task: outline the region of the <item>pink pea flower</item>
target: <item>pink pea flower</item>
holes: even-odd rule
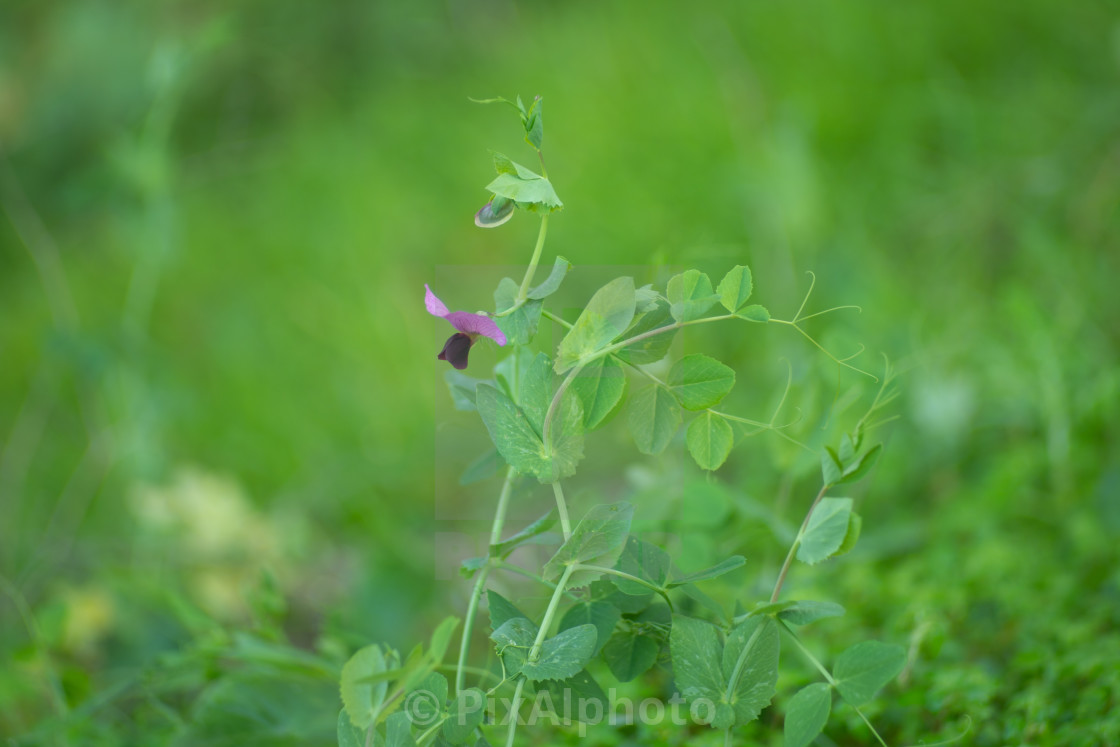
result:
[[[496,341],[500,347],[507,343],[506,336],[489,316],[461,311],[450,312],[442,301],[436,297],[426,283],[425,305],[428,313],[446,320],[457,330],[446,342],[436,359],[448,361],[455,369],[462,370],[467,367],[469,350],[481,335]]]

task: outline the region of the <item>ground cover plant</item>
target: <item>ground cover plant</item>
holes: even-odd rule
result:
[[[536,283],[551,216],[563,206],[544,168],[543,100],[539,95],[526,105],[521,98],[485,100],[513,108],[539,164],[540,174],[496,151],[489,200],[474,217],[478,228],[497,228],[521,211],[539,216],[540,230],[522,280],[502,278],[494,293],[494,312],[452,312],[425,284],[425,309],[455,328],[436,358],[452,365],[445,378],[456,408],[478,413],[494,445],[465,472],[464,483],[504,473],[485,556],[463,561],[463,576],[474,579],[451,680],[440,671],[460,618],[449,616],[433,632],[428,648],[419,645],[406,655],[375,643],[355,653],[342,670],[339,745],[489,744],[503,730],[505,745],[515,745],[523,707],[531,709],[528,727],[547,722],[586,734],[587,725],[635,721],[632,703],[623,717],[599,683],[606,669],[619,684],[637,681],[659,663],[673,674],[673,726],[705,725],[722,733],[724,745],[736,744],[734,728],[754,722],[775,696],[783,638],[824,678],[802,687],[784,701],[784,745],[799,747],[812,743],[827,725],[835,692],[862,718],[878,743],[885,744],[861,708],[906,666],[905,647],[873,640],[857,642],[836,656],[831,671],[800,640],[796,629],[846,612],[835,600],[783,599],[782,587],[795,559],[810,566],[848,552],[857,544],[863,523],[844,487],[869,474],[883,447],[869,439],[894,396],[889,368],[880,380],[828,352],[801,327],[806,320],[838,309],[807,313],[808,293],[791,320],[778,319],[752,300],[755,285],[749,267],[737,264],[716,285],[700,270],[689,269],[669,277],[663,288],[619,276],[597,289],[572,322],[546,308],[573,266],[558,256],[544,280]],[[731,322],[738,330],[751,323],[791,326],[836,363],[882,385],[850,432],[821,452],[821,484],[792,540],[769,597],[729,609],[698,586],[748,565],[743,555],[726,556],[707,568],[682,572],[665,548],[631,530],[642,503],[623,501],[593,505],[573,523],[563,485],[575,476],[594,432],[623,410],[636,449],[655,458],[674,442],[685,412],[690,416],[684,442],[697,467],[711,475],[725,463],[737,442],[769,430],[812,454],[814,450],[781,432],[785,392],[767,422],[716,409],[735,386],[736,371],[709,355],[696,353],[677,358],[662,378],[650,368],[670,356],[675,334],[694,325]],[[506,531],[508,506],[516,484],[527,479],[551,487],[555,508],[513,533]],[[523,574],[551,591],[544,613],[527,613],[487,584],[491,572]],[[480,602],[485,594],[496,665],[480,670],[470,666],[470,648]],[[486,339],[509,351],[484,378],[464,374],[472,347]],[[508,559],[521,545],[544,543],[555,528],[554,551],[540,569],[511,564]],[[668,712],[654,687],[640,705],[647,726],[663,727]],[[555,353],[532,348],[539,326],[550,321],[562,327]],[[467,674],[484,674],[481,686],[466,688]],[[493,701],[511,690],[500,714]],[[642,381],[628,395],[630,374]],[[684,495],[685,510],[699,509]]]

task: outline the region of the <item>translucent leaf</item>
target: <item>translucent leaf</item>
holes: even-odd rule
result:
[[[657,588],[665,588],[671,566],[670,556],[661,548],[630,535],[615,567],[618,570],[642,579]],[[629,579],[611,575],[610,581],[623,593],[636,596],[649,594],[652,589]]]
[[[676,363],[670,371],[668,381],[672,394],[685,409],[694,410],[702,410],[718,404],[731,390],[735,381],[735,373],[730,367],[706,355],[697,354],[684,357]]]
[[[660,648],[657,642],[649,636],[639,634],[632,630],[616,632],[603,648],[602,655],[609,669],[620,682],[629,682],[648,671],[656,662]]]
[[[823,498],[815,508],[803,535],[797,553],[797,558],[805,563],[814,564],[831,556],[839,549],[847,533],[852,502],[850,498]]]
[[[767,706],[774,695],[778,672],[780,641],[778,626],[771,617],[750,617],[733,628],[727,638],[722,657],[721,669],[727,692],[732,693],[728,703],[735,709],[735,724],[743,724],[757,718],[762,709]]]
[[[363,683],[362,680],[395,668],[400,664],[394,653],[388,657],[380,645],[374,644],[360,649],[349,659],[343,668],[340,688],[343,705],[353,724],[360,729],[366,729],[372,725],[384,701],[388,683],[386,681]]]
[[[478,688],[469,688],[459,692],[449,705],[447,713],[447,719],[443,722],[442,731],[444,738],[453,745],[461,744],[468,741],[476,728],[482,724],[486,713],[486,695]]]
[[[689,451],[698,465],[703,469],[711,471],[719,468],[727,458],[733,445],[734,439],[733,431],[724,418],[709,411],[700,414],[691,422],[687,431],[686,440]]]
[[[571,263],[563,257],[558,256],[555,260],[553,267],[548,277],[545,281],[530,290],[527,295],[529,299],[540,300],[546,298],[556,292],[559,288],[568,271],[571,269]]]
[[[627,330],[634,316],[636,302],[633,278],[621,277],[612,281],[598,290],[592,297],[571,329],[560,343],[556,363],[556,372],[561,374],[579,363],[581,359],[605,347]]]
[[[566,611],[558,626],[558,631],[563,631],[582,625],[594,625],[597,636],[592,656],[598,655],[603,646],[611,636],[621,617],[621,611],[611,603],[603,601],[578,602]]]
[[[535,661],[524,661],[520,672],[530,681],[566,679],[577,674],[592,657],[595,649],[597,633],[594,625],[586,624],[565,630],[544,641],[540,650],[540,657]]]
[[[749,267],[739,265],[728,272],[720,283],[717,289],[722,304],[729,312],[735,312],[744,305],[751,295],[753,288],[752,276]]]
[[[673,615],[670,637],[670,648],[675,682],[682,695],[690,702],[700,698],[708,699],[712,704],[720,703],[724,694],[724,682],[721,666],[722,651],[717,630],[713,625],[704,621],[680,615]]]
[[[886,644],[876,641],[866,641],[853,646],[840,655],[833,669],[833,673],[837,688],[844,699],[853,706],[859,706],[871,700],[878,691],[901,672],[906,662],[906,653],[903,647],[892,644]]]
[[[667,286],[666,295],[670,305],[672,315],[678,322],[689,321],[701,318],[720,299],[713,290],[711,282],[707,275],[696,270],[689,270],[671,278]]]
[[[745,557],[736,555],[728,558],[713,566],[699,571],[681,576],[674,576],[668,584],[669,588],[711,579],[718,577],[743,566],[746,562]]]
[[[877,444],[861,457],[859,461],[844,470],[842,478],[838,480],[838,483],[849,483],[857,481],[867,474],[877,461],[882,449],[882,444]]]
[[[538,627],[527,618],[515,617],[506,621],[491,633],[490,638],[495,644],[496,651],[502,660],[507,677],[514,677],[519,674],[526,663],[529,653],[538,631]]]
[[[802,689],[790,699],[785,710],[784,747],[807,747],[822,732],[830,714],[832,696],[830,686],[825,683],[814,683]]]
[[[746,307],[736,312],[735,315],[740,318],[753,322],[764,323],[769,322],[771,318],[769,311],[763,306],[755,304]]]
[[[628,427],[638,449],[644,454],[655,455],[661,453],[672,439],[680,425],[681,419],[681,409],[673,396],[656,384],[636,391],[631,397],[628,409]]]
[[[578,564],[596,565],[609,568],[614,566],[622,550],[629,531],[634,509],[630,503],[621,503],[594,506],[577,525],[568,541],[564,543],[544,567],[543,575],[546,580],[557,580],[567,566]],[[582,570],[572,574],[568,583],[569,588],[586,585],[600,576],[601,572]]]
[[[554,511],[551,510],[512,536],[490,547],[490,556],[495,557],[505,558],[515,549],[523,544],[536,541],[538,537],[548,531],[555,523]]]
[[[831,602],[823,601],[801,600],[793,603],[778,613],[778,618],[795,625],[805,625],[821,619],[845,615],[845,610],[841,605]]]
[[[572,381],[571,388],[582,401],[585,429],[592,430],[601,425],[615,411],[625,392],[627,380],[618,359],[608,356],[596,360],[584,367]]]

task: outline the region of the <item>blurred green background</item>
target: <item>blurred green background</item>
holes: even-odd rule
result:
[[[840,353],[867,346],[857,364],[878,372],[885,353],[901,371],[884,458],[860,497],[864,546],[842,562],[794,580],[849,607],[843,624],[825,636],[832,652],[866,636],[909,644],[912,663],[871,710],[891,745],[956,735],[969,714],[972,744],[1093,745],[1120,744],[1120,292],[1120,8],[1113,2],[837,1],[692,3],[396,2],[3,0],[0,9],[0,732],[12,744],[330,744],[338,704],[333,678],[349,650],[373,640],[410,648],[445,614],[462,613],[468,589],[454,568],[488,526],[495,485],[459,489],[456,438],[480,438],[478,421],[450,410],[435,354],[449,331],[420,305],[425,281],[453,308],[483,309],[502,274],[518,276],[536,238],[535,218],[521,214],[499,231],[471,225],[491,175],[489,147],[530,162],[508,109],[470,104],[468,97],[545,95],[545,157],[565,209],[552,220],[546,252],[573,260],[572,306],[620,267],[698,266],[717,278],[736,262],[752,265],[758,302],[789,319],[816,273],[810,311],[847,303],[863,307],[815,320],[811,331]],[[736,411],[765,420],[783,390],[789,359],[806,440],[868,388],[784,328],[691,335],[684,345],[715,353],[740,371]],[[771,582],[784,550],[759,524],[759,505],[794,523],[812,495],[813,461],[795,458],[776,438],[741,443],[717,479],[728,498],[715,543],[748,556],[751,580],[724,595],[751,604]],[[580,489],[623,497],[653,480],[617,422],[601,434]],[[852,711],[839,709],[821,744],[864,744],[868,736]],[[750,738],[780,744],[780,715],[768,714]],[[695,479],[684,456],[659,467]],[[480,349],[471,365],[490,365],[495,354]]]

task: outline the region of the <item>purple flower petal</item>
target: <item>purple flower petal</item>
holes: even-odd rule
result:
[[[483,335],[493,340],[500,346],[504,346],[507,342],[507,338],[495,322],[489,316],[482,314],[475,314],[463,311],[450,312],[445,305],[431,290],[426,283],[425,305],[428,312],[435,316],[446,319],[457,331],[470,335]]]
[[[425,294],[425,305],[428,312],[433,315],[438,317],[445,318],[449,315],[449,311],[445,304],[432,292],[428,284],[425,284],[426,293]]]
[[[458,311],[448,314],[445,318],[453,327],[461,332],[473,335],[483,335],[497,342],[499,346],[504,346],[508,340],[505,335],[494,321],[489,316]]]

